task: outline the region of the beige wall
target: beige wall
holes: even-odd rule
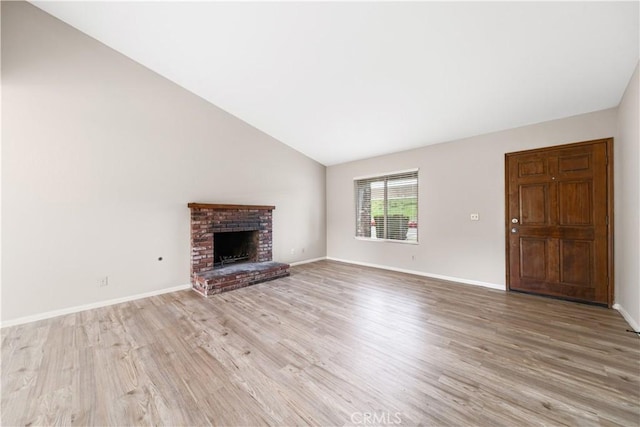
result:
[[[504,177],[504,154],[515,151],[615,136],[616,132],[616,109],[602,111],[426,147],[409,151],[334,166],[327,168],[327,185],[328,257],[356,262],[373,264],[501,288],[505,288]],[[401,243],[354,240],[354,226],[353,177],[397,171],[419,167],[419,245]],[[470,213],[479,213],[480,220],[476,222],[469,221]]]
[[[189,202],[206,202],[274,205],[274,260],[291,262],[325,256],[325,167],[297,152],[25,2],[2,2],[2,321],[10,319],[154,291],[189,283]],[[108,287],[97,287],[98,278],[109,275]]]
[[[615,144],[615,216],[616,220],[615,247],[615,276],[616,286],[615,299],[626,319],[636,330],[640,332],[640,172],[640,138],[639,134],[640,122],[639,96],[640,88],[638,66],[637,66],[618,109],[618,132]]]

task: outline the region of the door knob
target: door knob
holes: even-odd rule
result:
[[[516,229],[515,227],[511,229],[512,234],[513,233],[517,233],[518,229],[517,231],[517,227]]]
[[[512,218],[511,222],[514,224],[517,224],[519,222],[517,218]]]

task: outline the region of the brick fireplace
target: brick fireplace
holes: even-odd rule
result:
[[[289,265],[272,261],[272,212],[275,206],[230,205],[218,204],[188,203],[191,213],[191,282],[194,290],[205,296],[239,288],[289,275]]]

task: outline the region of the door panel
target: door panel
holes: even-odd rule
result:
[[[611,245],[612,232],[609,223],[613,201],[610,193],[612,175],[608,159],[612,149],[612,139],[608,139],[524,152],[506,154],[506,202],[507,280],[509,289],[567,298],[582,301],[610,305],[612,292],[611,273],[612,268]]]
[[[570,226],[571,225],[593,225],[592,217],[593,209],[592,196],[593,192],[591,179],[573,182],[558,182],[558,201],[559,221],[560,225]]]
[[[542,175],[546,175],[546,162],[542,159],[529,159],[531,160],[521,162],[519,165],[519,177]]]
[[[589,170],[590,166],[590,155],[580,155],[578,156],[563,156],[559,158],[559,173],[569,172]]]
[[[520,243],[521,274],[523,278],[532,279],[545,280],[546,278],[547,267],[546,263],[548,259],[547,243],[547,239],[523,238]],[[530,260],[526,263],[523,263],[522,260]]]
[[[590,265],[593,257],[593,245],[592,241],[560,240],[560,281],[568,285],[589,286],[592,282],[592,268],[580,268],[586,265]]]
[[[520,223],[526,225],[544,225],[548,224],[548,209],[547,202],[548,198],[547,185],[543,184],[530,184],[526,185],[520,186]]]

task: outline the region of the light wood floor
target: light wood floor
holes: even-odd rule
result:
[[[317,425],[435,425],[470,426],[575,425],[636,426],[640,424],[640,339],[624,330],[629,328],[616,311],[520,294],[514,294],[333,262],[324,261],[292,268],[292,276],[204,299],[192,291],[183,291],[9,328],[2,329],[2,425]]]

